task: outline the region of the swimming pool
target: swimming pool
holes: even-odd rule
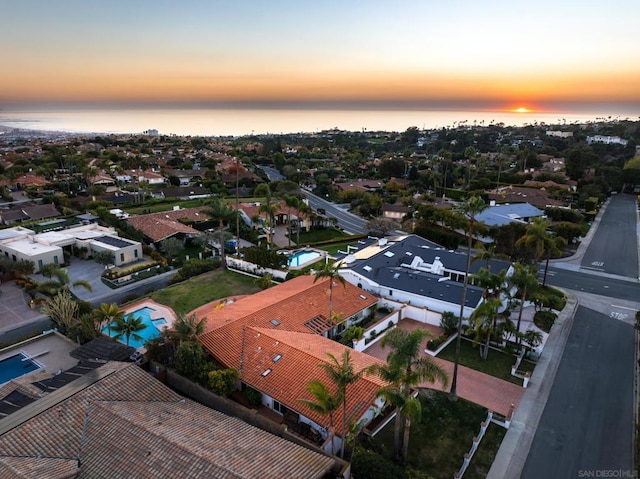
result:
[[[129,345],[137,349],[144,346],[146,342],[161,335],[161,330],[162,326],[167,324],[166,319],[162,318],[151,319],[151,315],[154,311],[154,309],[147,307],[143,307],[132,312],[125,316],[126,319],[130,316],[142,318],[142,322],[146,327],[136,333],[142,338],[138,341],[132,336],[129,341]],[[102,331],[105,334],[115,337],[117,333],[111,330],[105,326]],[[121,342],[121,343],[126,344],[126,338],[123,336],[117,340]]]
[[[22,376],[30,372],[34,371],[40,367],[37,363],[27,358],[26,354],[20,353],[0,361],[0,385],[13,379]]]
[[[288,267],[296,267],[319,259],[323,256],[321,254],[315,251],[310,251],[302,250],[304,251],[299,251],[292,255],[288,259]]]

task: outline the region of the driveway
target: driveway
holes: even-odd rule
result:
[[[518,405],[524,392],[524,388],[513,383],[499,379],[464,366],[459,366],[458,371],[457,393],[459,397],[463,398],[506,417]],[[379,341],[364,351],[364,352],[385,361],[390,349],[383,349]],[[424,328],[425,324],[412,320],[400,320],[398,327],[410,331],[420,327]],[[454,364],[448,361],[433,356],[432,361],[444,368],[451,380]],[[441,383],[423,383],[422,387],[448,392],[450,387],[444,388]],[[422,355],[426,357],[426,338],[421,348]]]
[[[40,318],[44,317],[38,308],[32,309],[28,306],[25,296],[24,290],[16,285],[14,280],[0,284],[0,331],[16,328],[30,323]]]

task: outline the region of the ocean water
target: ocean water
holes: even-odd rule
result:
[[[85,109],[31,110],[27,111],[11,110],[0,110],[0,125],[22,129],[84,133],[130,133],[139,134],[151,128],[163,135],[206,136],[238,136],[254,134],[313,133],[334,128],[352,131],[390,131],[401,132],[410,127],[430,129],[463,125],[485,125],[503,123],[508,126],[522,126],[528,124],[562,124],[581,123],[603,119],[640,119],[640,106],[634,105],[625,109],[618,106],[613,110],[565,111],[519,113],[504,111],[365,110],[297,109]]]

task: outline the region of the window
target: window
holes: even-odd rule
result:
[[[393,290],[389,290],[389,296],[392,296],[393,292]]]
[[[124,253],[122,253],[121,252],[120,257],[121,262],[124,262]]]
[[[58,262],[58,258],[56,254],[54,257],[54,264],[56,264],[57,266]]]
[[[277,401],[275,400],[273,400],[273,409],[278,412],[284,415],[285,414],[288,412],[288,408],[283,405]]]
[[[138,258],[138,251],[136,248],[134,251],[134,257],[137,258]]]
[[[42,260],[38,260],[38,270],[41,270],[43,267],[43,262]]]

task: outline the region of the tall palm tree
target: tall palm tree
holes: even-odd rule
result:
[[[520,298],[520,304],[517,322],[517,330],[516,341],[519,345],[521,337],[520,332],[521,321],[525,302],[538,286],[539,285],[536,273],[526,266],[519,263],[514,263],[514,272],[510,279],[513,284],[517,289],[517,292]]]
[[[220,244],[221,266],[222,270],[226,270],[225,249],[225,241],[224,222],[232,219],[236,213],[221,199],[215,199],[209,203],[207,213],[214,221],[218,220],[218,228],[215,234]]]
[[[484,300],[472,314],[471,319],[474,323],[474,328],[476,335],[476,340],[483,340],[484,344],[481,348],[481,358],[485,360],[488,358],[489,345],[491,336],[497,324],[498,316],[499,316],[498,311],[502,304],[501,300],[495,297],[491,297]]]
[[[291,248],[291,237],[292,233],[291,224],[291,210],[294,209],[298,212],[300,202],[301,202],[299,198],[295,196],[285,196],[285,203],[288,208],[288,227],[289,231],[288,238],[288,247]],[[298,226],[299,229],[299,223]]]
[[[265,213],[267,217],[266,223],[267,223],[268,234],[267,236],[269,247],[271,247],[272,239],[272,232],[275,227],[275,215],[279,208],[279,203],[274,203],[272,200],[271,192],[267,184],[266,186],[265,191],[265,202],[260,205],[259,210],[260,213]]]
[[[446,387],[449,380],[446,371],[434,362],[430,356],[420,356],[424,340],[431,335],[426,329],[417,329],[410,332],[400,329],[394,329],[383,338],[381,342],[382,347],[390,346],[392,350],[387,357],[387,363],[383,365],[376,364],[370,367],[368,371],[377,375],[389,385],[382,388],[377,392],[388,402],[397,408],[397,414],[394,426],[394,458],[406,464],[410,433],[411,420],[419,419],[421,415],[421,406],[420,401],[412,396],[412,389],[426,381],[433,383],[438,379]],[[401,429],[403,432],[401,439]]]
[[[143,322],[142,317],[130,314],[121,318],[116,318],[115,322],[112,324],[112,328],[116,334],[114,339],[119,339],[124,336],[126,341],[126,345],[129,346],[129,342],[131,338],[137,341],[144,339],[137,333],[147,327]]]
[[[471,262],[471,252],[474,232],[477,225],[476,216],[486,209],[487,205],[481,197],[472,196],[458,206],[458,212],[466,218],[467,246],[467,259],[458,321],[456,344],[453,373],[449,397],[452,401],[457,399],[457,377],[459,365],[460,349],[463,317],[469,278],[469,274]]]
[[[316,271],[314,281],[314,283],[323,278],[329,278],[329,313],[328,318],[330,322],[333,321],[334,316],[333,311],[333,292],[334,280],[340,283],[346,289],[346,281],[339,273],[339,267],[337,267],[335,263],[326,262],[322,268]],[[332,327],[330,333],[330,337],[333,337],[334,326],[332,322]]]
[[[546,260],[543,278],[543,288],[546,284],[546,280],[548,269],[549,261],[552,255],[557,255],[561,252],[560,248],[567,243],[565,239],[548,232],[549,224],[547,218],[537,217],[527,226],[525,235],[518,239],[515,244],[518,247],[534,248],[537,262],[540,262],[546,254]]]
[[[124,313],[120,311],[116,303],[101,303],[99,307],[94,310],[94,322],[96,330],[100,333],[106,324],[109,336],[111,335],[111,325],[124,317]]]
[[[312,380],[307,385],[306,389],[314,398],[313,400],[303,399],[298,400],[314,412],[323,416],[329,416],[329,422],[330,428],[334,428],[334,412],[339,408],[343,401],[341,396],[338,394],[333,394],[327,386],[322,382],[318,380]],[[334,449],[335,430],[331,439],[332,447],[332,453],[334,453]]]
[[[348,386],[355,383],[366,372],[363,370],[359,371],[355,371],[349,349],[345,349],[340,360],[330,353],[326,353],[329,358],[329,362],[324,362],[320,363],[320,367],[325,371],[331,381],[336,386],[338,398],[341,398],[342,406],[342,442],[341,446],[340,457],[344,458],[344,446],[346,441],[347,429],[347,412],[346,408],[347,402],[347,392]]]

